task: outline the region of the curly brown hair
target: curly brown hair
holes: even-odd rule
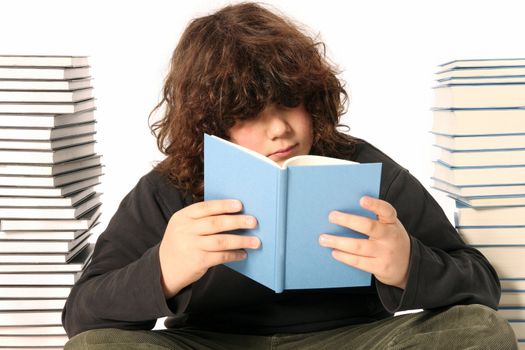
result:
[[[197,201],[203,199],[203,134],[207,133],[228,139],[228,131],[237,121],[257,117],[266,106],[273,103],[292,108],[302,103],[311,116],[314,136],[311,154],[345,158],[351,157],[357,140],[338,130],[340,117],[345,111],[348,95],[337,75],[335,68],[326,60],[325,45],[301,31],[300,27],[282,15],[278,15],[258,4],[243,3],[225,7],[213,14],[192,20],[182,35],[173,53],[169,72],[165,80],[162,99],[151,114],[164,105],[165,109],[163,117],[151,125],[151,131],[156,137],[159,150],[166,155],[165,159],[156,165],[155,169],[165,173],[176,186]]]

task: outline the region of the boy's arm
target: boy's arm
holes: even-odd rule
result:
[[[171,186],[167,185],[158,173],[153,172],[141,179],[137,185],[124,199],[106,229],[97,241],[92,261],[71,291],[62,314],[62,323],[70,337],[84,331],[97,328],[152,329],[158,317],[172,316],[187,305],[191,293],[189,288],[185,289],[167,303],[164,296],[160,280],[159,245],[171,214],[183,207],[183,202],[178,192]]]
[[[393,180],[384,195],[384,199],[395,207],[400,220],[410,236],[411,248],[407,284],[404,290],[384,284],[376,280],[376,286],[381,300],[386,309],[391,312],[409,309],[429,309],[458,304],[483,304],[496,309],[499,301],[500,289],[498,277],[494,269],[482,254],[475,249],[467,246],[461,239],[456,230],[450,223],[439,205],[417,180],[407,171],[402,169]]]

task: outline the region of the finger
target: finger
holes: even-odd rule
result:
[[[216,216],[211,216],[199,219],[194,221],[191,226],[191,231],[200,235],[208,235],[217,233],[242,229],[254,229],[257,225],[257,221],[254,216],[246,215],[218,215]]]
[[[216,235],[211,235],[203,237],[199,241],[198,246],[203,250],[210,252],[215,252],[232,250],[247,249],[255,249],[259,248],[260,244],[259,238],[252,236],[246,236],[231,234],[218,234]]]
[[[335,235],[322,234],[319,239],[320,245],[326,247],[331,248],[354,255],[370,257],[375,257],[375,242],[365,239],[354,238],[337,236]]]
[[[385,201],[375,198],[367,196],[363,196],[360,201],[360,204],[363,208],[373,212],[377,215],[379,222],[389,224],[397,222],[397,213],[395,209],[392,205]]]
[[[236,213],[242,210],[243,206],[239,200],[231,199],[227,199],[223,200],[209,200],[196,203],[189,206],[179,212],[189,218],[198,219],[210,216],[223,214],[228,213]]]
[[[329,222],[351,229],[355,231],[366,235],[370,237],[375,237],[379,236],[380,232],[379,227],[380,223],[376,220],[365,217],[337,211],[332,211],[329,215]]]
[[[345,264],[370,273],[374,275],[377,269],[376,266],[376,258],[368,257],[361,256],[347,253],[337,250],[333,250],[332,253],[333,258]]]
[[[233,251],[211,252],[206,253],[204,264],[208,267],[219,265],[230,262],[237,261],[241,261],[247,258],[247,253],[242,250],[237,250]]]

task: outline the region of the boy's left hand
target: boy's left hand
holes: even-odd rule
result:
[[[346,264],[373,274],[375,278],[385,284],[404,289],[407,283],[410,252],[410,240],[407,232],[402,224],[398,219],[395,208],[385,201],[366,196],[361,198],[360,206],[378,215],[376,220],[365,217],[336,211],[331,212],[329,216],[329,222],[346,227],[366,235],[369,239],[352,238],[326,234],[321,235],[319,241],[322,246],[333,248],[332,257]]]

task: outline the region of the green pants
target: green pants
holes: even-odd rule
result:
[[[490,308],[478,305],[455,306],[443,311],[427,311],[393,317],[367,324],[348,326],[330,330],[300,334],[277,334],[265,336],[229,334],[190,329],[146,331],[131,331],[112,329],[89,330],[74,337],[65,345],[65,350],[80,349],[143,349],[243,349],[260,349],[277,350],[300,349],[310,350],[331,349],[455,349],[518,349],[515,336],[507,321]]]

